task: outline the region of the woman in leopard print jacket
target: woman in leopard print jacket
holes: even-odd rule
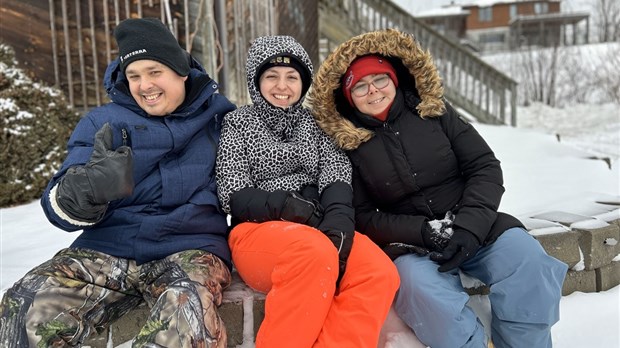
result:
[[[229,241],[234,264],[243,280],[254,289],[267,293],[265,316],[256,339],[256,347],[376,347],[381,327],[399,284],[397,273],[389,258],[366,237],[354,231],[354,213],[352,205],[351,166],[346,156],[316,124],[309,110],[301,105],[312,80],[312,64],[304,48],[290,36],[267,36],[256,39],[250,48],[246,67],[248,88],[253,104],[241,107],[225,116],[217,160],[218,195],[224,209],[233,218]]]

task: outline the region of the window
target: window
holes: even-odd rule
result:
[[[487,33],[479,36],[479,42],[488,44],[489,43],[501,43],[505,41],[505,34],[501,33]]]
[[[485,22],[492,21],[492,7],[480,7],[478,11],[479,15],[479,21],[481,22]]]
[[[445,24],[443,23],[438,23],[433,25],[432,24],[432,28],[436,30],[436,31],[440,33],[445,34],[446,30],[445,29]]]
[[[535,14],[543,14],[548,13],[548,3],[544,2],[534,3],[534,10]]]
[[[517,4],[511,4],[509,8],[509,18],[511,19],[515,19],[513,18],[517,17],[518,12],[517,9]]]

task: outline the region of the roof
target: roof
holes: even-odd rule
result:
[[[412,15],[417,18],[440,17],[465,16],[469,15],[470,11],[464,9],[459,5],[450,5],[444,7],[431,9],[414,13]]]
[[[466,7],[488,7],[500,4],[510,4],[522,2],[534,2],[537,0],[470,0],[468,1],[462,1],[461,6],[465,8]],[[554,2],[559,2],[562,0],[539,0],[537,1]]]
[[[571,13],[553,13],[534,15],[517,16],[509,22],[510,26],[543,22],[544,23],[556,23],[571,24],[575,24],[589,17],[589,14],[586,12],[575,12]]]

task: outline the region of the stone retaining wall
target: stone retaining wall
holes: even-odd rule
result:
[[[546,252],[564,262],[570,267],[563,286],[562,295],[567,295],[576,291],[585,292],[595,292],[608,290],[620,284],[620,208],[610,212],[597,216],[585,217],[579,215],[555,212],[547,213],[530,218],[521,218],[531,234],[540,242]],[[219,310],[227,328],[229,340],[228,347],[235,347],[246,342],[252,342],[264,315],[264,295],[256,292],[246,286],[235,272],[232,286],[225,291],[223,304]],[[87,344],[94,348],[106,348],[110,339],[114,347],[130,340],[145,321],[148,314],[147,306],[142,306],[112,325],[109,331],[91,339]],[[466,290],[471,294],[488,294],[488,287],[474,283]]]
[[[530,229],[530,233],[539,241],[547,253],[566,263],[570,267],[563,286],[563,295],[567,295],[576,291],[585,292],[596,292],[608,290],[620,284],[620,219],[616,218],[608,221],[601,219],[589,219],[573,222],[567,221],[554,223],[547,221],[539,221],[525,220],[526,226],[533,223],[537,224],[536,228]],[[609,215],[618,214],[617,210]]]

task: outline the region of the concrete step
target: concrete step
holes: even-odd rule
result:
[[[254,291],[243,282],[237,273],[233,271],[233,279],[230,287],[224,292],[223,301],[219,311],[227,329],[228,339],[228,347],[236,347],[244,342],[252,342],[264,316],[264,308],[265,294]],[[140,329],[148,317],[149,313],[148,307],[143,304],[124,317],[112,324],[108,332],[103,333],[88,340],[84,345],[94,348],[107,348],[110,339],[114,347],[121,345],[131,347],[128,343]]]
[[[564,283],[562,292],[564,296],[576,291],[587,292],[605,291],[620,284],[620,216],[620,209],[597,216],[584,216],[577,218],[578,214],[573,214],[568,212],[540,214],[535,218],[521,218],[531,235],[539,241],[547,253],[566,263],[570,267]],[[226,325],[228,334],[228,347],[234,347],[253,341],[264,316],[265,295],[249,288],[240,278],[234,271],[232,285],[224,292],[223,304],[220,308],[220,314]],[[107,348],[108,340],[112,341],[115,347],[131,340],[146,320],[149,310],[144,304],[113,324],[108,331],[90,340],[85,344],[95,348]],[[487,295],[490,290],[488,286],[473,278],[461,275],[466,292],[471,295]]]

